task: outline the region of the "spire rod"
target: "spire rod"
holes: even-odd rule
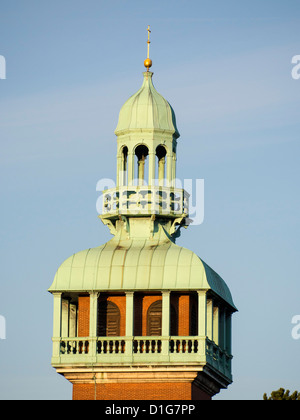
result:
[[[151,32],[149,24],[147,29],[148,33],[147,48],[147,58],[144,62],[144,66],[146,67],[147,71],[149,71],[149,69],[152,65],[152,61],[149,56],[150,46],[150,34]]]
[[[148,33],[148,38],[147,45],[148,43],[147,55],[148,60],[149,58],[150,42],[150,34],[151,32],[149,24],[147,29]]]

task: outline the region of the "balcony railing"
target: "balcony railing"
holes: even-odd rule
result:
[[[188,215],[188,203],[189,195],[184,189],[153,186],[134,186],[130,187],[121,187],[105,190],[103,193],[103,200],[102,215],[127,215],[125,214],[146,215],[154,214],[165,215],[178,216],[183,214]]]
[[[205,337],[166,337],[156,336],[146,337],[87,337],[65,338],[53,339],[54,345],[54,351],[52,359],[52,364],[56,366],[62,364],[91,363],[104,364],[133,363],[196,363],[205,364],[207,363],[231,380],[231,362],[232,356],[222,349],[212,341]]]

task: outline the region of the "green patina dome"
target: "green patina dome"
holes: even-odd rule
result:
[[[177,139],[180,135],[177,129],[175,114],[171,106],[165,98],[155,90],[152,80],[153,72],[144,72],[144,79],[142,87],[133,95],[127,100],[121,109],[119,116],[118,124],[114,134],[119,135],[132,131],[153,130],[163,132],[167,132],[173,134]]]
[[[231,306],[233,311],[237,311],[230,292],[224,280],[193,252],[170,241],[164,230],[160,228],[160,235],[156,240],[150,239],[130,239],[122,237],[120,232],[104,245],[79,252],[73,255],[62,263],[57,272],[49,291],[87,292],[92,290],[111,291],[128,291],[132,290],[139,291],[184,290],[188,291],[203,290],[211,290]]]

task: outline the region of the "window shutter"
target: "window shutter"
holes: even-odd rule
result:
[[[147,336],[161,336],[162,322],[162,301],[160,300],[155,302],[149,307],[147,315]]]
[[[120,336],[120,312],[118,306],[112,302],[108,301],[100,301],[98,307],[98,329],[97,336]]]

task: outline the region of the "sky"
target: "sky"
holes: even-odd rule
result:
[[[99,194],[95,185],[102,178],[116,179],[116,137],[114,133],[122,104],[142,86],[148,24],[151,28],[151,53],[154,86],[171,104],[175,112],[180,136],[178,143],[177,177],[181,179],[204,179],[204,221],[183,231],[177,243],[192,250],[222,276],[229,287],[238,311],[233,317],[232,347],[233,384],[215,396],[215,400],[258,400],[280,387],[300,391],[300,340],[291,319],[300,314],[299,255],[299,195],[300,79],[293,77],[292,57],[300,54],[300,4],[298,0],[281,1],[165,0],[146,2],[131,0],[51,0],[2,0],[0,4],[0,54],[5,60],[6,79],[0,77],[0,134],[1,240],[0,315],[5,321],[5,338],[0,338],[0,399],[72,399],[72,386],[51,367],[53,299],[48,289],[60,264],[73,253],[103,244],[112,237],[98,217],[96,204]]]

